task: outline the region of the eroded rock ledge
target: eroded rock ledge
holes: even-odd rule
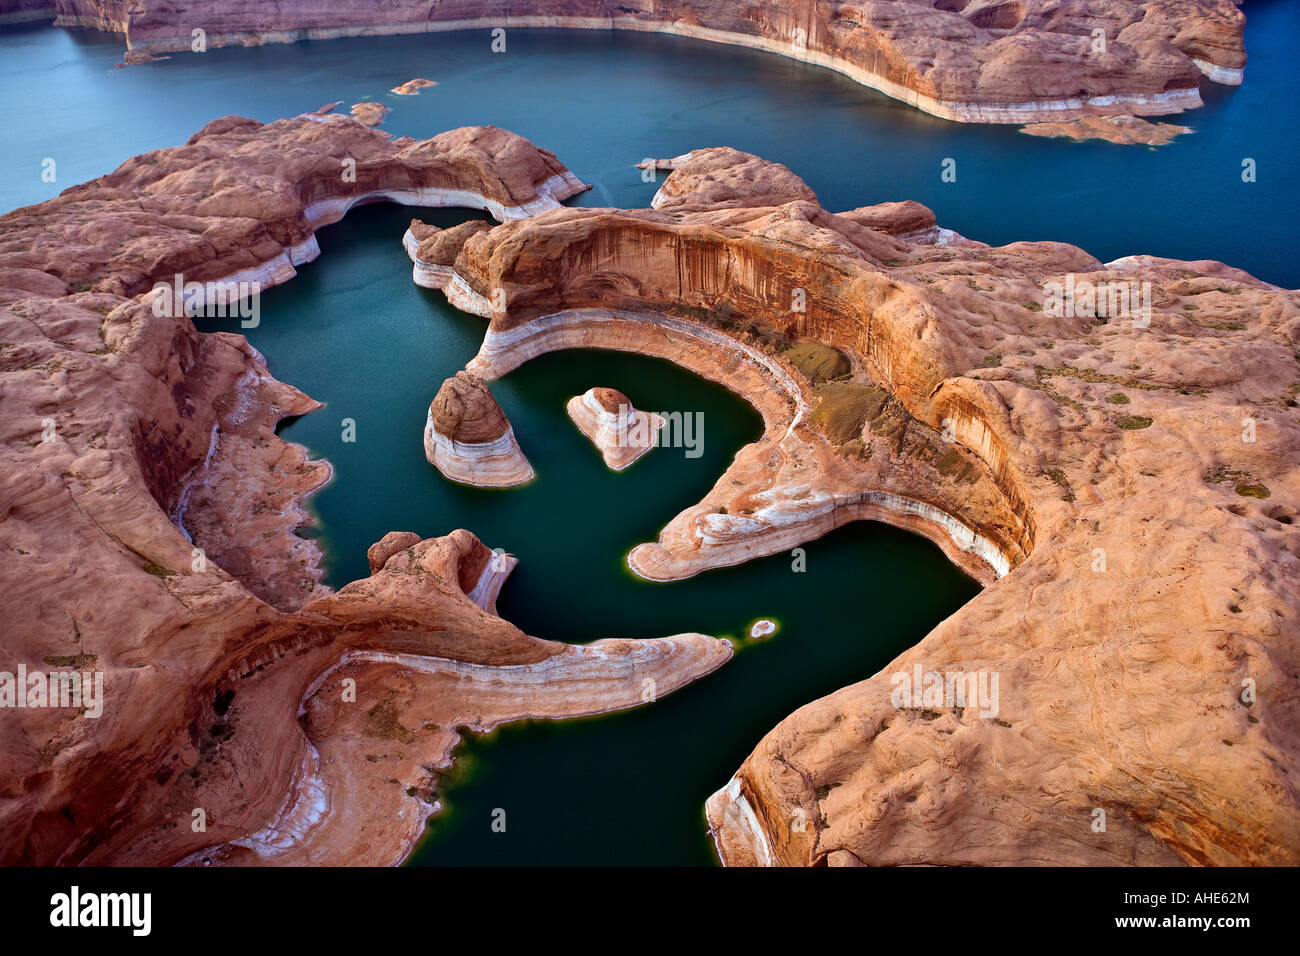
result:
[[[99,671],[104,677],[103,715],[95,719],[70,707],[7,709],[0,731],[0,863],[127,864],[290,862],[392,864],[404,858],[437,803],[437,781],[461,732],[524,717],[563,717],[637,705],[713,670],[730,656],[730,645],[696,633],[649,641],[601,641],[578,648],[529,637],[494,614],[495,598],[515,559],[493,552],[466,530],[425,541],[410,533],[389,534],[369,550],[372,575],[332,593],[319,585],[318,551],[293,533],[306,519],[301,502],[330,472],[273,433],[280,418],[311,411],[317,403],[274,378],[241,335],[197,333],[189,318],[160,309],[156,281],[256,279],[266,285],[284,281],[317,252],[313,231],[358,203],[383,199],[487,208],[503,218],[548,208],[583,187],[552,155],[503,130],[467,127],[423,142],[395,140],[348,117],[314,114],[264,125],[234,116],[212,122],[182,147],[151,152],[45,203],[0,216],[0,549],[0,603],[7,625],[2,669]],[[355,162],[355,182],[341,175],[345,159]]]
[[[648,1],[614,8],[596,0],[537,0],[485,15],[483,4],[469,0],[446,0],[433,6],[416,0],[398,0],[378,8],[367,0],[338,0],[327,5],[230,3],[215,5],[197,0],[55,0],[59,23],[122,32],[131,51],[190,50],[193,29],[204,29],[207,46],[261,44],[357,35],[402,34],[503,27],[552,27],[662,32],[769,51],[826,67],[929,113],[958,121],[1009,123],[1070,119],[1085,115],[1160,114],[1200,106],[1199,79],[1239,85],[1244,70],[1243,17],[1234,0],[1091,0],[1087,4],[1063,5],[1053,0],[863,0],[851,3],[821,3],[814,0],[764,0],[744,5],[716,0]]]
[[[674,578],[790,548],[856,518],[879,519],[927,534],[987,588],[879,674],[802,708],[771,731],[708,806],[709,823],[724,862],[803,865],[1062,863],[1294,864],[1300,861],[1300,626],[1300,540],[1295,523],[1300,491],[1300,293],[1279,289],[1223,264],[1134,257],[1103,264],[1079,248],[1049,241],[990,247],[941,229],[925,207],[904,201],[832,215],[790,170],[729,149],[702,149],[663,164],[672,168],[650,210],[564,209],[492,228],[406,236],[417,282],[436,272],[451,302],[490,320],[472,372],[491,379],[548,350],[575,347],[630,350],[669,358],[743,394],[764,416],[763,437],[742,449],[709,494],[628,557],[645,577]],[[997,707],[892,700],[895,673],[998,675]],[[1134,294],[1122,309],[1108,289]]]

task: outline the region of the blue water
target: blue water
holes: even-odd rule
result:
[[[324,410],[285,425],[281,434],[333,462],[336,478],[312,499],[328,582],[336,587],[366,573],[365,548],[391,529],[435,535],[463,526],[521,558],[498,603],[502,614],[533,635],[571,641],[695,631],[738,637],[760,615],[782,623],[775,638],[747,643],[721,671],[652,706],[595,719],[513,725],[462,747],[456,768],[438,787],[445,811],[436,817],[414,863],[709,863],[701,807],[771,727],[802,704],[873,674],[977,591],[928,541],[879,524],[855,524],[808,545],[805,574],[784,554],[664,586],[638,581],[624,568],[625,553],[706,492],[738,448],[761,431],[757,414],[736,396],[665,362],[618,353],[568,352],[540,358],[491,385],[539,476],[529,487],[500,493],[446,483],[424,460],[421,439],[425,410],[439,384],[474,355],[485,324],[413,285],[399,238],[411,214],[445,226],[478,213],[371,206],[318,234],[323,255],[290,283],[262,294],[262,325],[248,334],[278,376],[326,403]],[[911,197],[935,208],[942,224],[985,242],[1052,238],[1074,242],[1103,259],[1141,252],[1184,258],[1218,258],[1285,286],[1300,286],[1288,222],[1300,196],[1289,49],[1300,25],[1295,4],[1249,2],[1247,83],[1236,91],[1205,85],[1207,107],[1174,119],[1197,130],[1160,150],[1032,138],[1007,127],[970,127],[929,118],[839,76],[777,57],[668,37],[627,34],[510,31],[507,54],[491,54],[487,32],[346,40],[214,51],[116,71],[121,42],[92,32],[26,27],[0,31],[0,82],[11,115],[0,167],[0,209],[43,200],[140,152],[181,142],[215,116],[237,113],[268,121],[334,101],[378,100],[393,107],[383,128],[421,138],[465,123],[503,125],[552,150],[595,189],[575,201],[584,205],[646,206],[656,186],[642,181],[635,161],[727,144],[785,163],[805,178],[831,210]],[[618,387],[642,408],[705,412],[704,455],[697,460],[660,448],[620,475],[609,472],[564,415],[564,400],[596,384]],[[393,97],[387,89],[416,75],[439,81],[416,97]],[[1257,160],[1258,182],[1240,181],[1243,157]],[[57,184],[40,181],[45,157],[57,160]],[[341,419],[356,420],[357,442],[341,442]],[[957,182],[940,182],[941,162],[957,160]],[[489,826],[496,808],[508,811],[505,834]]]

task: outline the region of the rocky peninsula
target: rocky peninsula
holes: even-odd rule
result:
[[[1219,262],[1134,256],[1106,263],[1064,242],[1019,242],[995,248],[942,228],[926,208],[907,200],[832,214],[790,169],[729,148],[711,148],[678,157],[649,209],[563,209],[441,240],[435,265],[448,298],[489,318],[484,342],[468,369],[490,380],[545,352],[567,348],[608,348],[664,357],[737,391],[763,415],[763,436],[741,449],[710,492],[627,557],[637,574],[662,581],[791,549],[853,519],[881,520],[928,536],[986,589],[878,674],[801,708],[768,733],[707,808],[719,855],[728,864],[1295,864],[1300,861],[1300,643],[1300,570],[1296,518],[1300,495],[1300,297]],[[940,675],[939,695],[898,698],[899,675]],[[976,706],[951,692],[969,677],[998,689],[994,706]]]
[[[1091,115],[1150,115],[1176,112],[1201,105],[1199,80],[1238,85],[1244,76],[1243,15],[1234,0],[1094,0],[1077,6],[1049,0],[871,0],[830,4],[807,0],[764,0],[742,5],[714,0],[653,0],[615,7],[593,0],[539,0],[488,13],[476,0],[449,0],[433,5],[415,0],[394,0],[381,6],[362,0],[338,0],[329,4],[127,0],[54,0],[59,25],[88,27],[122,34],[130,52],[155,53],[191,49],[193,30],[203,30],[206,47],[290,42],[348,36],[537,27],[661,32],[771,52],[841,72],[860,83],[935,116],[963,122],[1018,123],[1068,120]]]

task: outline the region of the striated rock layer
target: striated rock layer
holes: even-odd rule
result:
[[[437,4],[400,0],[378,6],[366,0],[337,0],[327,5],[233,0],[216,5],[202,0],[54,0],[61,25],[90,27],[122,33],[130,49],[153,51],[190,50],[193,30],[202,28],[208,46],[260,44],[356,35],[399,34],[505,27],[550,27],[630,30],[669,33],[774,52],[842,72],[856,81],[934,115],[958,121],[1017,123],[1095,115],[1170,113],[1200,105],[1199,79],[1239,85],[1244,72],[1243,17],[1234,0],[1101,0],[1063,4],[1054,0],[869,0],[839,4],[809,0],[765,0],[743,5],[717,0],[643,0],[615,7],[593,0],[538,0],[488,12],[474,0],[447,0]]]
[[[1022,242],[994,248],[939,228],[929,210],[908,201],[830,214],[791,170],[727,148],[678,156],[650,210],[563,209],[500,226],[407,244],[420,279],[423,250],[436,248],[440,282],[452,302],[490,320],[472,372],[492,379],[551,349],[621,349],[669,358],[744,395],[764,417],[764,435],[741,450],[710,492],[628,556],[632,569],[648,578],[671,579],[793,548],[851,520],[874,518],[925,534],[986,586],[982,593],[878,674],[801,708],[768,733],[708,806],[708,820],[723,862],[795,865],[1066,863],[1295,864],[1300,861],[1300,538],[1295,521],[1300,500],[1300,293],[1279,289],[1223,264],[1134,256],[1106,264],[1062,242]],[[921,693],[930,673],[939,675],[939,695]],[[915,673],[916,695],[897,693]]]
[[[659,414],[635,410],[627,396],[614,389],[596,386],[580,396],[575,396],[566,403],[566,411],[579,430],[596,446],[607,466],[613,470],[620,471],[631,465],[655,445],[657,433],[665,426],[665,421]]]
[[[534,472],[518,445],[509,422],[480,378],[463,370],[445,381],[430,406],[424,436],[426,458],[448,479],[466,484],[488,487],[506,487],[525,483],[533,479]]]
[[[718,667],[731,653],[729,644],[693,633],[652,641],[601,641],[578,648],[530,637],[494,614],[495,598],[515,559],[491,551],[467,530],[424,541],[409,533],[390,533],[369,550],[371,576],[332,593],[320,586],[319,551],[293,532],[306,521],[303,498],[329,478],[329,467],[275,436],[277,421],[318,407],[309,397],[271,378],[260,355],[238,334],[199,334],[154,281],[241,278],[275,284],[317,253],[312,231],[356,203],[380,199],[465,203],[517,216],[581,187],[551,155],[500,129],[462,129],[422,142],[394,140],[349,118],[314,114],[264,125],[235,116],[212,122],[182,147],[153,151],[53,200],[0,217],[0,599],[7,625],[0,671],[98,673],[104,690],[99,704],[6,708],[0,727],[0,864],[167,864],[179,861],[391,864],[403,859],[438,804],[435,786],[460,733],[524,717],[565,717],[642,704]],[[340,176],[341,159],[355,160],[355,180]]]

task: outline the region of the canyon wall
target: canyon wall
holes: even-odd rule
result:
[[[0,0],[0,26],[8,24],[32,22],[44,20],[53,21],[57,14],[52,0]]]
[[[1244,71],[1243,16],[1233,0],[1095,0],[1070,5],[1044,0],[868,0],[847,3],[774,0],[738,4],[714,0],[632,0],[618,5],[596,0],[537,0],[529,4],[410,0],[264,4],[250,0],[55,0],[61,25],[90,27],[124,34],[129,49],[139,54],[192,49],[198,30],[206,47],[356,36],[497,28],[555,27],[663,32],[774,52],[842,72],[854,80],[934,115],[958,121],[1018,123],[1096,115],[1169,113],[1200,105],[1198,80],[1240,84]]]

